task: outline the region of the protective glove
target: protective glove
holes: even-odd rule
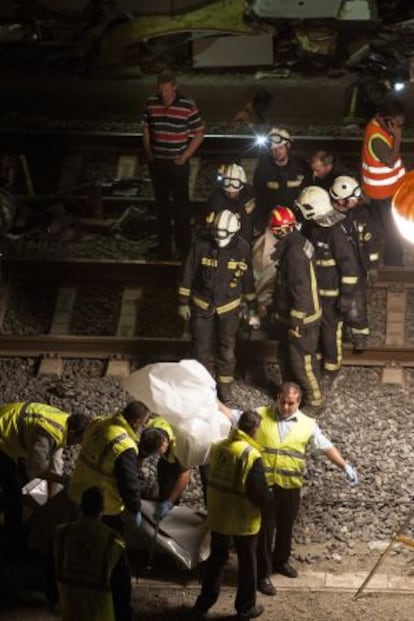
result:
[[[180,305],[178,308],[178,314],[184,321],[188,321],[191,317],[191,310],[189,305]]]
[[[359,484],[359,481],[357,473],[355,469],[348,463],[347,462],[344,468],[345,473],[349,481],[352,486],[355,486]]]
[[[174,505],[174,503],[168,500],[160,502],[159,502],[155,511],[154,516],[155,521],[159,522],[160,521],[166,517],[172,509]]]
[[[261,325],[261,321],[260,318],[257,313],[253,310],[249,310],[248,316],[248,320],[247,322],[250,327],[254,330],[259,330]]]
[[[368,270],[367,275],[368,284],[371,286],[372,286],[377,282],[378,278],[378,270],[374,269],[370,269],[372,270]]]
[[[142,515],[140,511],[136,512],[131,512],[126,510],[123,514],[122,517],[124,523],[128,528],[133,529],[138,528],[141,526],[142,522]]]

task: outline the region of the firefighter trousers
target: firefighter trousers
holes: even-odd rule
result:
[[[220,315],[216,313],[212,314],[202,314],[198,310],[193,308],[190,323],[190,330],[193,341],[193,357],[208,369],[212,352],[215,348],[215,363],[216,379],[218,383],[228,384],[234,380],[235,361],[236,363],[235,354],[236,336],[240,320],[238,308],[232,311]]]
[[[326,372],[336,372],[340,369],[342,361],[342,334],[343,320],[338,308],[338,302],[337,298],[324,299],[322,296],[321,300],[322,312],[322,320],[320,330],[320,338],[319,343],[322,362],[322,369]]]
[[[319,324],[314,324],[300,329],[300,337],[294,337],[288,334],[288,325],[277,324],[276,337],[279,341],[278,360],[281,374],[283,382],[288,381],[292,381],[296,382],[301,386],[303,394],[303,404],[315,406],[321,405],[323,401],[321,387],[320,369],[317,354],[319,335]]]

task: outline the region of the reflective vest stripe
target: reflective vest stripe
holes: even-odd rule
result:
[[[384,178],[367,177],[364,175],[362,176],[363,182],[368,184],[372,186],[388,186],[392,184],[397,182],[399,179],[405,175],[405,169],[400,169],[396,174],[390,177]]]
[[[65,425],[62,425],[56,421],[50,418],[46,415],[41,413],[26,411],[32,402],[25,402],[22,407],[18,415],[17,422],[17,426],[19,441],[24,449],[27,450],[28,448],[25,441],[24,434],[24,421],[30,417],[31,419],[36,420],[44,420],[52,427],[64,433],[65,429]]]
[[[363,170],[366,170],[367,172],[371,172],[375,174],[389,174],[390,168],[391,167],[385,166],[371,166],[365,162],[363,162],[362,165]],[[394,164],[394,168],[398,167],[402,165],[402,163],[401,159],[398,159]]]
[[[270,454],[282,455],[286,455],[297,458],[303,460],[305,460],[305,456],[300,452],[289,449],[275,448],[266,447],[263,449],[263,453]]]

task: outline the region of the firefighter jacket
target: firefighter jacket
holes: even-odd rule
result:
[[[240,235],[236,234],[225,248],[219,248],[210,234],[206,233],[195,240],[185,262],[182,280],[179,289],[179,305],[185,305],[190,304],[199,314],[210,315],[215,313],[221,315],[238,309],[243,300],[251,307],[256,306],[256,296],[250,254],[250,246]]]
[[[69,414],[62,411],[55,407],[46,404],[33,402],[21,402],[4,405],[0,409],[0,451],[15,461],[19,459],[29,459],[32,448],[39,434],[47,435],[51,440],[51,445],[53,452],[66,445],[67,437],[67,421]]]
[[[366,275],[368,271],[378,269],[380,253],[379,246],[379,242],[372,224],[372,219],[366,207],[359,206],[347,211],[342,224],[353,247],[362,272]]]
[[[157,416],[148,421],[146,428],[150,428],[159,429],[163,431],[166,435],[168,439],[169,443],[169,447],[165,455],[160,456],[162,459],[166,459],[170,463],[175,463],[177,460],[175,454],[176,439],[174,431],[172,427],[168,421],[161,417]]]
[[[305,467],[306,448],[315,430],[316,421],[299,411],[295,414],[296,424],[283,440],[280,439],[277,414],[273,406],[257,408],[262,420],[256,435],[256,440],[261,446],[261,451],[268,487],[275,485],[288,489],[302,487]]]
[[[309,165],[305,160],[294,155],[289,155],[288,163],[284,166],[279,166],[275,164],[270,154],[264,154],[259,160],[257,167],[254,174],[253,184],[255,192],[257,207],[265,218],[265,223],[271,210],[278,205],[289,207],[293,207],[295,202],[303,188],[312,184],[312,173]]]
[[[231,198],[226,194],[222,188],[216,188],[207,201],[206,206],[206,221],[209,226],[212,223],[216,214],[225,209],[240,215],[240,234],[245,240],[251,243],[254,231],[255,203],[254,191],[251,185],[245,185],[236,197]]]
[[[119,488],[119,477],[116,472],[116,463],[127,451],[135,460],[135,471],[136,487],[138,483],[138,471],[137,460],[138,456],[137,437],[134,431],[121,414],[117,414],[111,417],[99,417],[89,426],[83,438],[81,448],[69,486],[68,491],[69,496],[75,503],[80,504],[83,492],[91,486],[101,487],[104,497],[104,514],[120,514],[124,508],[124,496],[125,492],[121,495]],[[125,472],[124,477],[134,476],[134,472]],[[133,507],[126,506],[130,511]],[[134,508],[138,510],[139,506]]]
[[[374,141],[379,139],[383,142],[391,149],[393,148],[394,138],[379,122],[375,117],[368,122],[365,130],[362,153],[362,187],[363,191],[369,198],[376,199],[384,199],[391,198],[400,186],[402,178],[405,173],[405,168],[399,156],[391,168],[379,159],[375,152]]]
[[[276,267],[276,274],[273,295],[272,311],[275,320],[287,325],[292,329],[300,329],[304,326],[313,325],[320,321],[321,313],[317,283],[313,261],[314,255],[314,248],[310,241],[301,235],[299,231],[295,229],[279,241],[272,256]]]
[[[115,532],[98,519],[83,515],[78,521],[58,526],[56,530],[54,544],[56,577],[58,582],[60,599],[59,601],[62,621],[115,621],[115,616],[111,586],[111,573],[124,552],[125,546],[117,537]]]
[[[323,227],[313,222],[307,222],[301,229],[303,233],[312,243],[315,249],[315,268],[321,302],[332,300],[352,299],[355,294],[358,281],[359,267],[355,253],[341,220],[329,227]]]
[[[207,497],[208,516],[207,521],[209,528],[218,533],[229,535],[252,535],[258,533],[261,523],[261,512],[259,507],[251,502],[248,496],[246,488],[246,480],[256,460],[261,460],[258,444],[249,436],[240,430],[234,429],[228,438],[212,445]]]

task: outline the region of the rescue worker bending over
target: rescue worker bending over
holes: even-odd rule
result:
[[[104,505],[103,492],[95,486],[85,490],[81,499],[81,515],[77,521],[58,526],[55,533],[54,544],[55,568],[60,598],[59,603],[61,621],[125,621],[129,621],[132,617],[130,604],[131,594],[130,572],[126,557],[124,542],[118,538],[116,532],[100,521]]]
[[[253,182],[256,197],[257,217],[257,227],[260,232],[267,227],[271,211],[276,204],[282,205],[292,208],[302,189],[312,183],[312,173],[309,165],[303,158],[291,153],[292,137],[286,129],[273,127],[268,136],[268,148],[260,155],[254,175]]]
[[[162,417],[154,417],[148,423],[145,430],[142,432],[139,444],[139,449],[140,461],[145,458],[158,453],[160,456],[157,466],[158,496],[159,501],[153,518],[157,521],[164,519],[178,501],[189,482],[191,477],[191,469],[183,467],[175,456],[175,449],[176,440],[173,427]]]
[[[283,381],[294,380],[300,384],[304,395],[304,406],[321,407],[323,402],[320,381],[320,371],[317,356],[321,318],[321,310],[314,265],[315,250],[311,242],[302,236],[296,226],[296,218],[289,208],[279,206],[272,210],[269,226],[277,242],[272,258],[275,262],[276,272],[272,303],[268,310],[276,338],[279,340],[278,359]]]
[[[48,482],[49,497],[58,491],[57,485],[65,483],[66,478],[63,472],[63,447],[79,443],[90,420],[84,414],[70,414],[50,405],[34,402],[18,402],[5,405],[0,408],[0,486],[2,490],[4,506],[6,536],[11,549],[24,549],[25,539],[23,528],[22,485],[35,478],[42,478]]]
[[[240,165],[234,163],[227,166],[222,166],[218,172],[218,179],[220,186],[216,188],[208,199],[206,205],[206,218],[207,224],[211,226],[214,221],[215,215],[220,211],[226,209],[239,215],[240,219],[240,235],[251,244],[254,231],[255,205],[254,191],[252,186],[248,184],[246,174],[244,170]]]
[[[359,270],[354,250],[347,236],[345,228],[342,224],[344,216],[333,208],[327,191],[317,186],[309,186],[303,190],[298,199],[297,205],[306,221],[301,229],[303,233],[312,243],[315,248],[315,261],[316,275],[322,309],[322,317],[320,337],[320,348],[322,356],[322,368],[329,385],[334,379],[340,368],[342,360],[342,333],[343,321],[349,319],[354,308],[353,304],[356,295]]]
[[[313,184],[328,190],[337,176],[347,174],[347,171],[339,158],[330,152],[319,150],[314,153],[311,158],[311,166],[313,178]]]
[[[93,486],[101,486],[104,498],[104,520],[111,526],[120,531],[122,526],[120,518],[121,513],[125,510],[123,518],[134,526],[139,527],[142,519],[140,511],[140,487],[138,475],[138,458],[137,433],[142,430],[149,415],[148,409],[141,401],[131,401],[122,412],[109,417],[99,417],[93,421],[84,437],[81,448],[68,489],[68,493],[72,501],[79,505],[84,491]]]
[[[369,211],[362,203],[363,193],[358,181],[352,177],[346,176],[338,176],[329,191],[332,205],[346,217],[342,222],[355,253],[359,268],[358,281],[351,316],[347,323],[351,331],[354,352],[362,352],[366,347],[369,334],[367,289],[368,282],[374,282],[377,276],[379,259],[379,244]]]
[[[221,401],[226,402],[232,398],[231,385],[234,379],[236,335],[240,320],[240,307],[243,300],[249,307],[249,323],[257,325],[258,320],[255,314],[257,304],[250,255],[250,245],[239,235],[240,221],[238,216],[227,209],[217,213],[211,231],[205,232],[193,242],[190,252],[185,262],[182,280],[179,289],[179,315],[185,320],[190,320],[190,330],[193,341],[193,357],[208,368],[214,337],[217,345],[216,370],[216,378],[218,386],[218,395]]]
[[[211,455],[210,474],[208,484],[208,514],[207,523],[211,530],[211,551],[204,570],[202,588],[194,607],[194,617],[202,618],[218,599],[225,565],[228,557],[232,537],[236,548],[238,560],[237,592],[234,604],[240,621],[259,617],[263,612],[263,606],[256,603],[257,577],[257,562],[256,558],[257,540],[261,522],[261,514],[268,507],[269,498],[259,444],[254,440],[260,423],[260,417],[254,412],[244,412],[239,419],[238,427],[232,431],[229,437],[213,445]]]

